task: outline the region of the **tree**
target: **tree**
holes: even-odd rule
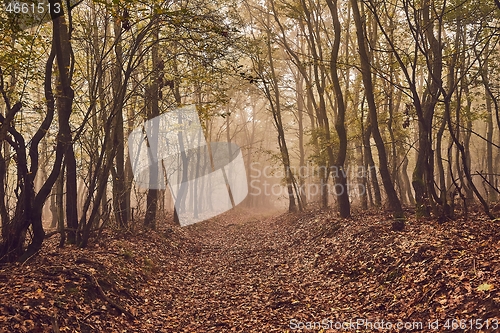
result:
[[[365,94],[368,105],[370,122],[372,126],[372,134],[375,141],[379,157],[379,165],[382,181],[387,195],[390,208],[393,212],[395,217],[403,217],[403,212],[401,204],[393,185],[388,165],[387,157],[383,140],[379,129],[377,115],[377,107],[375,103],[374,93],[374,89],[372,84],[371,69],[368,53],[366,46],[365,30],[364,30],[358,5],[357,0],[351,0],[351,5],[353,10],[353,14],[356,27],[356,32],[361,65],[361,72],[365,89]]]
[[[71,46],[68,25],[65,16],[53,17],[52,46],[45,68],[45,94],[47,113],[38,129],[31,139],[31,144],[26,155],[26,142],[23,136],[12,124],[15,114],[22,109],[22,101],[11,105],[10,99],[4,88],[4,75],[0,71],[0,91],[7,109],[6,116],[0,116],[0,122],[2,123],[0,141],[6,140],[15,152],[17,160],[16,166],[18,179],[16,192],[17,196],[17,202],[14,214],[11,219],[4,203],[5,196],[4,183],[2,189],[0,207],[0,214],[2,218],[2,233],[3,243],[0,250],[0,257],[2,261],[12,261],[17,260],[24,261],[36,253],[41,247],[45,234],[42,225],[42,214],[43,206],[61,170],[64,157],[66,161],[66,169],[68,173],[74,173],[67,177],[68,197],[67,202],[76,201],[76,176],[73,163],[74,157],[72,148],[71,131],[69,120],[72,111],[73,91],[71,87],[70,62]],[[52,122],[56,107],[58,118],[58,130],[55,160],[50,173],[38,192],[34,192],[34,181],[39,168],[39,144],[46,134]],[[60,93],[55,97],[51,87],[54,60],[57,60],[57,82]],[[76,202],[73,208],[67,207],[67,217],[73,227],[76,210]],[[30,226],[33,231],[33,236],[28,246],[24,248],[26,233]],[[0,158],[0,178],[4,179],[6,171],[4,159]],[[7,137],[7,133],[12,134],[12,139]]]
[[[337,11],[337,0],[327,0],[328,5],[333,19],[334,27],[334,38],[331,53],[330,66],[331,76],[336,98],[337,108],[335,127],[339,140],[339,147],[336,159],[334,163],[335,169],[339,171],[335,175],[335,185],[339,184],[341,188],[340,194],[336,190],[336,194],[338,199],[339,211],[341,217],[346,217],[350,216],[350,206],[347,182],[347,177],[344,170],[344,164],[346,159],[347,147],[347,135],[345,127],[345,120],[346,108],[338,74],[337,75],[338,68],[337,64],[341,38],[341,27]]]

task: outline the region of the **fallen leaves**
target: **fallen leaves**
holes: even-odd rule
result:
[[[315,209],[303,213],[285,214],[275,217],[255,217],[243,210],[233,211],[183,229],[167,225],[157,231],[141,230],[134,235],[105,234],[99,243],[86,249],[67,248],[57,249],[57,241],[45,243],[41,254],[25,265],[12,264],[0,267],[0,327],[9,332],[52,332],[57,326],[61,332],[284,332],[290,329],[290,320],[313,322],[327,319],[333,322],[362,318],[373,320],[427,322],[438,319],[491,319],[500,317],[500,298],[497,287],[500,275],[499,252],[500,236],[498,223],[488,221],[479,215],[472,221],[451,221],[441,225],[436,222],[409,218],[403,232],[392,232],[390,223],[383,213],[359,213],[351,219],[338,219],[332,211]]]
[[[483,283],[481,284],[477,287],[478,292],[479,291],[489,291],[493,289],[495,287],[491,284],[485,283]]]

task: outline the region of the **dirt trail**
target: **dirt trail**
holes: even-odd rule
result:
[[[287,254],[294,245],[292,237],[286,234],[282,224],[270,217],[254,218],[242,212],[238,214],[232,214],[229,219],[225,216],[188,227],[189,232],[200,240],[201,246],[198,252],[191,253],[178,261],[177,271],[181,273],[178,281],[164,281],[166,285],[179,283],[183,288],[173,293],[171,307],[178,316],[169,325],[171,329],[188,332],[196,332],[229,330],[251,332],[272,331],[271,326],[278,331],[284,331],[288,325],[288,320],[280,308],[292,308],[299,303],[297,295],[301,279],[297,272],[291,272]]]
[[[397,233],[390,231],[391,221],[380,214],[362,215],[346,220],[338,219],[333,211],[314,210],[305,213],[287,214],[272,218],[253,218],[243,211],[229,214],[187,228],[187,232],[199,240],[202,246],[179,259],[175,275],[164,281],[164,286],[175,285],[180,287],[171,293],[170,313],[171,319],[161,329],[166,332],[319,332],[323,327],[325,332],[339,332],[333,325],[362,319],[368,322],[410,323],[413,331],[427,332],[450,331],[449,323],[455,318],[466,320],[477,318],[492,320],[500,326],[500,299],[497,287],[500,271],[500,237],[497,223],[487,222],[482,215],[471,221],[455,221],[443,226],[431,221],[408,220],[406,231]],[[360,332],[374,332],[368,325],[347,331]],[[429,329],[428,324],[440,320],[439,330]],[[316,324],[312,330],[292,330],[307,327]],[[489,331],[469,328],[469,332],[485,332]],[[386,332],[405,332],[394,327]],[[480,288],[492,288],[486,292]]]

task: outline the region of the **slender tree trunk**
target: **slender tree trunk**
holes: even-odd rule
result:
[[[288,210],[292,212],[297,210],[297,206],[294,193],[294,177],[291,170],[290,159],[282,121],[282,108],[280,96],[280,90],[278,84],[278,79],[275,70],[274,62],[271,43],[271,31],[267,28],[267,44],[266,42],[267,55],[269,63],[270,76],[271,82],[269,83],[265,83],[265,92],[270,104],[275,125],[278,132],[278,142],[282,160],[284,171],[289,202]],[[268,28],[270,25],[270,13],[266,17]]]
[[[465,151],[470,152],[470,143],[472,131],[472,116],[471,112],[472,102],[472,98],[469,91],[468,85],[470,84],[465,76],[463,77],[461,83],[461,88],[464,93],[466,101],[465,112],[465,130],[463,143]],[[474,200],[474,193],[472,187],[476,185],[467,183],[466,190],[466,197],[469,204],[472,204]],[[466,154],[466,159],[467,169],[471,171],[471,158],[470,154]],[[461,71],[465,73],[465,55],[463,54],[461,58]],[[460,101],[457,102],[457,108],[460,107]],[[466,30],[462,33],[466,34]]]
[[[492,100],[491,96],[488,92],[487,86],[489,85],[489,79],[488,74],[489,64],[488,58],[486,58],[483,65],[482,71],[482,77],[484,82],[485,88],[485,97],[487,114],[487,118],[486,125],[487,123],[486,138],[487,138],[486,145],[486,163],[487,177],[489,184],[494,186],[495,182],[494,170],[493,165],[493,144],[492,146],[494,129],[493,126],[493,115]],[[490,203],[497,201],[497,192],[493,189],[488,189],[488,200]],[[488,54],[489,47],[487,47],[484,53]]]
[[[56,190],[55,198],[55,202],[57,207],[56,214],[57,212],[57,223],[58,229],[61,233],[61,239],[60,237],[59,247],[62,248],[65,244],[66,238],[66,234],[64,231],[64,192],[63,194],[64,188],[64,168],[62,168],[61,172],[57,180],[55,188]]]
[[[437,133],[436,142],[436,166],[438,171],[439,179],[439,187],[440,199],[442,203],[442,207],[441,216],[445,218],[451,217],[452,213],[450,210],[450,207],[448,203],[447,191],[445,174],[442,155],[442,139],[444,132],[446,123],[446,119],[443,117],[439,128]]]
[[[432,144],[432,125],[435,108],[439,95],[439,87],[442,83],[441,79],[443,62],[442,59],[441,25],[438,25],[437,39],[434,30],[434,19],[431,14],[433,5],[429,0],[425,0],[423,4],[422,11],[423,29],[422,33],[425,37],[428,44],[429,50],[426,56],[427,65],[429,69],[427,81],[428,83],[422,98],[423,101],[420,105],[420,99],[414,98],[419,124],[419,139],[418,152],[416,164],[413,174],[412,184],[415,191],[417,214],[428,216],[429,212],[428,207],[433,205],[439,201],[435,191],[433,170],[434,166]]]
[[[114,49],[115,51],[115,66],[113,72],[112,86],[113,90],[114,107],[116,112],[113,133],[113,143],[116,147],[115,165],[112,169],[113,189],[113,208],[116,221],[120,227],[125,227],[128,223],[128,212],[130,208],[127,204],[127,197],[128,193],[126,189],[125,168],[124,124],[123,111],[124,103],[120,97],[123,86],[123,81],[122,72],[124,64],[123,61],[122,35],[122,28],[121,23],[117,17],[114,22],[114,32],[116,40]]]
[[[72,73],[70,73],[71,65],[70,57],[72,52],[70,40],[70,30],[64,16],[60,16],[52,22],[54,22],[54,35],[57,65],[58,69],[58,89],[59,93],[56,99],[59,123],[59,139],[64,146],[64,163],[66,171],[66,222],[69,229],[68,236],[68,242],[75,244],[77,240],[78,217],[77,204],[77,176],[76,161],[73,148],[72,135],[69,121],[72,110],[74,92],[71,86],[71,77]]]
[[[378,180],[377,171],[373,158],[371,146],[371,139],[372,127],[371,122],[369,117],[367,117],[366,124],[364,125],[362,130],[365,165],[366,172],[369,179],[369,185],[367,182],[367,193],[371,199],[370,203],[376,207],[380,207],[382,199]],[[362,103],[362,120],[363,116],[364,103]]]
[[[379,167],[385,191],[387,195],[390,208],[393,212],[395,217],[403,217],[403,212],[400,201],[394,188],[388,167],[387,157],[384,144],[378,125],[377,110],[374,97],[369,58],[365,43],[365,35],[358,6],[358,2],[355,0],[351,0],[351,4],[353,11],[353,15],[356,27],[357,36],[361,65],[361,69],[367,102],[368,102],[369,114],[372,127],[372,134],[377,147],[379,158]]]
[[[337,64],[341,37],[341,28],[338,16],[337,0],[326,0],[333,18],[334,30],[334,38],[331,52],[330,69],[337,106],[337,115],[335,123],[335,128],[339,138],[339,148],[336,159],[333,164],[337,171],[335,175],[335,193],[337,197],[339,214],[344,218],[350,216],[350,207],[349,194],[347,182],[347,176],[344,169],[344,165],[347,153],[347,134],[345,126],[345,118],[346,108],[341,86],[339,80]],[[340,185],[340,193],[337,187],[337,185]]]
[[[149,96],[151,104],[150,114],[148,118],[152,119],[159,116],[159,83],[158,85],[159,74],[158,74],[160,61],[158,51],[159,28],[158,26],[154,28],[154,39],[152,49],[152,81],[149,90]],[[156,229],[156,218],[158,202],[158,189],[148,189],[146,203],[146,212],[144,220],[144,225],[153,229]],[[158,177],[159,167],[158,163],[153,163],[150,172],[150,177],[149,184],[155,184],[158,182]],[[158,128],[153,129],[153,133],[158,133]],[[157,140],[156,134],[155,137],[147,139]],[[184,166],[183,170],[187,168]]]
[[[299,171],[298,175],[300,203],[304,207],[306,206],[307,202],[305,187],[306,185],[304,171],[302,170],[306,170],[306,159],[304,145],[304,91],[303,83],[304,79],[300,75],[300,73],[297,73],[296,78],[296,87],[297,109],[298,132],[299,146]]]

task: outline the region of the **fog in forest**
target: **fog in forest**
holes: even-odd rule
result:
[[[498,194],[499,132],[498,9],[493,2],[398,1],[391,3],[371,1],[216,1],[206,3],[181,1],[116,3],[84,1],[71,8],[71,16],[55,14],[52,21],[2,11],[0,65],[1,119],[0,194],[3,246],[0,255],[8,260],[37,251],[48,229],[68,234],[66,241],[85,247],[100,227],[142,225],[154,228],[160,223],[180,224],[185,215],[192,222],[202,220],[209,209],[212,217],[236,205],[252,211],[300,211],[309,206],[331,207],[340,217],[349,217],[353,209],[387,209],[396,218],[403,217],[405,209],[418,215],[453,219],[456,213],[478,208],[494,218]],[[193,135],[182,134],[175,121],[148,130],[149,124],[182,108],[192,108],[194,116],[182,124],[198,124]],[[225,168],[212,150],[214,142],[229,149],[227,164],[234,162],[238,169]],[[150,169],[140,177],[135,173],[139,157]],[[169,147],[179,153],[160,154]]]

